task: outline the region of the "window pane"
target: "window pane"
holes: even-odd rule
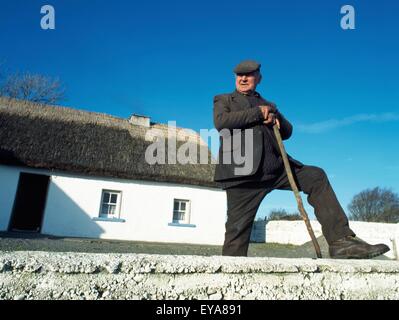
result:
[[[117,194],[111,194],[111,198],[110,203],[116,204],[117,202]]]
[[[175,221],[179,220],[179,212],[178,211],[174,211],[173,216],[173,220]]]
[[[108,214],[110,215],[114,215],[116,210],[116,206],[112,205],[109,205],[109,207]]]
[[[107,215],[108,213],[108,206],[107,204],[103,204],[101,208],[101,215]]]
[[[106,203],[110,202],[109,201],[110,195],[108,192],[104,192],[103,202]]]
[[[179,201],[176,201],[175,199],[174,204],[174,209],[172,210],[176,211],[179,210]]]
[[[181,207],[181,210],[184,211],[186,210],[186,202],[182,202],[180,203]]]
[[[184,212],[179,211],[175,211],[173,215],[173,221],[178,222],[184,221],[185,214],[184,213]]]
[[[183,221],[184,219],[184,212],[178,212],[178,220]]]

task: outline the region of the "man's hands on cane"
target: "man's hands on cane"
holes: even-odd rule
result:
[[[279,130],[280,128],[280,123],[276,116],[277,112],[277,110],[276,108],[272,106],[267,105],[265,106],[259,106],[264,118],[264,122],[263,123],[267,125],[272,125],[277,124]]]

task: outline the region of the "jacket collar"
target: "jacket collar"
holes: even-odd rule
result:
[[[247,95],[242,94],[236,90],[234,90],[231,94],[232,96],[237,97],[237,96],[241,97],[245,97]],[[253,91],[255,92],[251,95],[262,98],[260,94],[257,91]]]
[[[251,105],[246,96],[240,93],[236,90],[230,94],[233,101],[235,101],[246,107],[251,107]],[[255,95],[259,97],[260,97],[259,93],[255,92]]]

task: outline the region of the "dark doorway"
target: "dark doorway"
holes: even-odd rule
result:
[[[13,209],[11,221],[9,228],[10,231],[19,231],[40,232],[42,223],[49,181],[49,176],[36,174],[25,173],[21,173],[19,179],[18,187]]]

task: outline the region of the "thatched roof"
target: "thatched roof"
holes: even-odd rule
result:
[[[150,129],[154,128],[165,131],[166,125],[151,123],[149,127],[132,124],[126,119],[119,118],[104,114],[83,111],[65,107],[58,107],[36,104],[25,101],[12,100],[0,97],[0,163],[5,164],[66,171],[88,175],[166,182],[215,187],[217,186],[213,181],[214,165],[210,164],[161,164],[149,165],[145,160],[145,150],[153,141],[145,141],[145,133]],[[209,158],[211,156],[207,145],[196,135],[198,139],[196,145],[199,158],[200,148],[205,148]],[[177,139],[177,147],[187,142]],[[182,128],[177,128],[178,135],[182,132]]]

